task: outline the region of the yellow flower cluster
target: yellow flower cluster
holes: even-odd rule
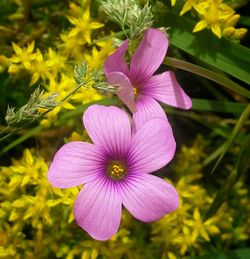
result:
[[[246,35],[247,29],[243,28],[234,28],[241,15],[235,13],[235,11],[232,7],[228,5],[222,0],[185,0],[185,2],[180,13],[182,15],[189,11],[194,10],[201,20],[194,26],[193,32],[197,32],[202,30],[206,28],[210,29],[218,38],[225,37],[237,41],[241,39]],[[174,5],[176,1],[171,0],[172,5]]]
[[[200,163],[204,157],[205,140],[198,136],[193,147],[189,148],[184,146],[178,156],[178,160],[174,168],[175,174],[178,174],[179,180],[175,185],[180,197],[180,202],[179,209],[161,219],[153,225],[153,234],[152,241],[159,246],[164,247],[163,258],[167,258],[172,259],[181,258],[185,255],[193,255],[202,254],[202,245],[207,244],[212,241],[215,246],[220,250],[232,244],[248,239],[249,235],[249,224],[238,225],[240,216],[236,210],[229,207],[231,206],[225,203],[214,216],[205,221],[202,218],[209,207],[214,197],[201,184],[202,175],[201,174],[201,167]],[[242,182],[238,182],[232,191],[234,195],[233,199],[241,204],[240,206],[246,214],[244,220],[246,220],[247,211],[249,211],[250,207],[247,203],[248,198],[245,197],[247,190],[243,186]]]
[[[48,163],[44,158],[43,150],[38,151],[25,149],[22,157],[18,160],[13,159],[11,166],[0,168],[0,258],[61,258],[72,259],[76,257],[90,259],[99,257],[104,258],[145,258],[146,254],[150,258],[166,258],[173,259],[182,257],[186,255],[198,255],[203,253],[202,248],[204,244],[213,246],[219,250],[236,245],[249,237],[250,222],[247,216],[250,211],[248,192],[241,181],[236,184],[231,192],[231,197],[230,201],[232,206],[224,204],[216,214],[205,222],[201,218],[211,203],[213,196],[201,184],[202,175],[200,162],[204,157],[205,140],[199,137],[191,148],[183,147],[177,159],[176,165],[172,169],[176,178],[175,184],[181,199],[179,209],[156,222],[148,225],[135,221],[127,211],[123,210],[122,223],[119,231],[111,240],[104,242],[93,240],[78,227],[75,223],[72,211],[73,204],[79,190],[78,188],[57,189],[52,187],[48,182],[46,176],[48,169]],[[86,140],[86,132],[81,135],[75,132],[71,135],[70,140]],[[148,240],[152,241],[149,246]]]
[[[89,66],[87,78],[94,68],[100,68],[103,64],[107,56],[111,54],[114,50],[111,37],[104,41],[97,39],[93,41],[92,37],[93,31],[104,26],[102,23],[92,21],[90,14],[90,1],[82,0],[79,5],[70,2],[68,16],[69,26],[67,30],[61,31],[59,37],[55,39],[53,46],[42,50],[35,47],[35,41],[33,40],[25,46],[21,47],[18,43],[12,42],[13,51],[11,56],[7,57],[2,55],[0,57],[0,72],[7,68],[9,74],[15,77],[21,78],[25,73],[30,75],[30,87],[40,82],[46,91],[45,96],[58,92],[58,102],[77,86],[73,78],[74,74],[74,66],[86,60]],[[58,114],[62,109],[66,109],[70,110],[75,109],[75,104],[83,104],[100,99],[101,97],[91,86],[91,81],[87,86],[80,88],[74,96],[69,100],[64,101],[62,104],[46,115],[47,118],[41,121],[42,125],[47,126],[54,122]]]
[[[71,188],[66,190],[56,189],[51,187],[46,178],[46,174],[48,170],[47,165],[42,157],[34,154],[34,150],[25,149],[21,160],[12,160],[12,165],[8,167],[2,167],[0,171],[0,198],[1,202],[0,213],[0,257],[11,258],[7,256],[14,256],[14,258],[23,258],[18,251],[21,251],[25,258],[31,258],[32,253],[36,251],[38,259],[49,239],[42,241],[45,229],[53,228],[55,232],[55,224],[57,224],[58,217],[63,217],[66,224],[73,221],[73,216],[71,210],[74,200],[78,192],[78,188]],[[55,209],[59,212],[54,213],[53,208],[60,203],[61,209]],[[53,218],[51,215],[53,212]]]

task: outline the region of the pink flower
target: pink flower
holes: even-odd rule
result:
[[[76,199],[74,206],[74,213],[77,224],[97,240],[106,240],[112,237],[118,230],[121,218],[122,204],[136,218],[144,222],[152,222],[175,210],[178,205],[178,195],[175,188],[162,179],[152,175],[150,173],[163,167],[173,158],[176,146],[171,127],[165,119],[154,119],[148,122],[132,136],[130,123],[128,115],[118,108],[93,105],[88,108],[83,117],[84,125],[94,144],[83,142],[73,142],[65,144],[56,154],[49,168],[48,179],[54,187],[66,188],[84,184]]]
[[[105,72],[108,83],[118,86],[118,92],[117,94],[120,98],[127,106],[133,114],[134,121],[137,128],[141,127],[144,123],[150,119],[157,117],[165,118],[165,114],[163,110],[155,100],[159,101],[178,108],[187,109],[191,108],[192,104],[190,99],[185,93],[179,85],[172,71],[167,71],[161,74],[153,75],[161,64],[166,54],[168,46],[168,40],[164,32],[151,28],[146,30],[143,38],[138,48],[132,58],[131,63],[129,68],[125,60],[125,56],[128,46],[128,39],[110,56],[106,60],[104,67]]]

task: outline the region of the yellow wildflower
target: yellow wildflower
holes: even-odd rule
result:
[[[49,211],[49,207],[47,205],[47,189],[45,188],[41,188],[36,194],[36,196],[26,195],[24,195],[19,199],[13,202],[12,206],[15,208],[21,208],[21,210],[19,209],[19,217],[21,216],[23,219],[25,221],[31,218],[31,222],[35,225],[40,222],[40,220],[44,221],[45,224],[51,225],[52,222]]]
[[[169,252],[167,252],[168,258],[171,259],[177,259],[177,258],[173,253]]]
[[[203,0],[186,0],[184,5],[183,5],[182,9],[180,13],[180,15],[182,15],[187,12],[191,10],[193,7],[198,13],[200,9],[202,13],[202,9],[207,8],[209,6],[209,2],[211,1]]]
[[[84,140],[82,135],[81,135],[74,131],[71,135],[70,137],[70,141],[83,141]]]
[[[206,220],[208,221],[203,222],[200,215],[199,209],[197,207],[194,210],[193,217],[194,218],[190,219],[184,221],[185,224],[193,229],[191,236],[192,242],[193,242],[198,238],[196,237],[200,236],[206,240],[206,241],[210,241],[209,232],[213,233],[211,234],[216,234],[220,233],[220,230],[214,224],[212,219]]]
[[[62,70],[65,70],[66,66],[66,62],[67,58],[54,51],[52,48],[49,48],[48,55],[46,62],[46,65],[50,68],[53,73],[52,73],[54,76],[57,75],[58,72]]]
[[[203,19],[197,23],[192,32],[196,32],[202,30],[206,28],[211,28],[212,32],[218,37],[221,38],[222,34],[221,29],[221,25],[223,22],[234,14],[234,10],[230,8],[230,7],[224,4],[222,4],[220,0],[211,0],[210,4],[209,5],[204,7],[205,8],[199,8],[199,13],[202,17]]]
[[[176,0],[171,0],[171,4],[173,7],[176,3]]]
[[[211,29],[216,36],[220,38],[224,36],[233,40],[238,40],[244,37],[247,31],[245,28],[235,29],[234,27],[236,23],[241,16],[237,14],[233,14],[236,12],[228,5],[224,4],[222,0],[186,0],[181,10],[180,15],[182,15],[187,12],[193,9],[197,12],[201,19],[196,25],[193,30],[193,32],[197,32],[206,28]]]
[[[77,102],[84,104],[88,103],[102,99],[102,96],[98,94],[96,90],[94,89],[89,85],[86,86],[81,88],[80,89],[76,94],[74,94],[71,98],[71,99]]]
[[[73,133],[72,131],[72,133],[68,140],[69,142],[74,141],[89,141],[90,139],[86,130],[84,129],[81,134],[78,133],[74,131]]]
[[[11,195],[13,191],[14,192],[15,192],[17,187],[23,187],[27,185],[28,183],[31,185],[38,184],[36,183],[41,183],[41,177],[40,173],[45,171],[48,169],[46,164],[42,158],[40,158],[34,159],[29,149],[25,149],[23,153],[23,159],[21,160],[12,159],[12,166],[8,167],[3,167],[2,170],[2,174],[4,174],[7,179],[10,178],[8,181],[8,189],[3,189],[2,188],[0,193],[2,193],[6,195]]]
[[[178,245],[180,248],[180,254],[183,255],[185,254],[188,249],[194,247],[194,248],[198,248],[199,246],[191,237],[191,233],[189,228],[185,226],[183,226],[182,229],[182,233],[181,233],[178,235],[176,237],[173,241],[173,244]]]
[[[40,122],[41,125],[46,128],[50,127],[56,120],[57,118],[57,114],[60,112],[61,108],[62,107],[58,106],[57,107],[53,109],[53,110],[46,114],[46,118],[45,116]]]
[[[76,86],[75,82],[73,78],[68,76],[65,74],[61,73],[60,79],[58,82],[55,78],[51,77],[48,85],[44,85],[47,91],[44,95],[45,96],[55,93],[58,93],[57,99],[58,103],[64,97],[72,90],[76,87]],[[71,100],[65,100],[65,101],[48,113],[46,115],[41,121],[40,124],[44,126],[45,127],[49,127],[56,121],[58,113],[63,109],[72,110],[76,109],[75,108],[75,107],[72,103],[68,102]],[[72,102],[74,99],[74,94],[71,98]],[[40,112],[43,112],[43,109],[40,109]],[[75,95],[79,94],[79,90]]]
[[[34,84],[41,78],[44,80],[47,78],[47,79],[51,79],[52,75],[51,74],[48,66],[44,60],[43,56],[40,50],[38,49],[36,53],[37,55],[36,59],[32,62],[32,65],[29,70],[31,72],[32,76],[30,83],[30,86]]]
[[[65,74],[61,73],[60,76],[60,80],[58,81],[55,80],[55,78],[51,78],[48,86],[45,86],[48,92],[44,96],[49,95],[53,93],[58,93],[57,101],[59,101],[63,98],[72,90],[76,87],[76,86],[75,82],[73,78],[68,76]],[[60,103],[60,107],[63,108],[71,110],[75,109],[75,105],[74,107],[70,102],[69,104],[69,100],[65,100],[61,105]]]
[[[69,37],[74,37],[78,36],[80,38],[82,37],[87,43],[91,43],[91,33],[92,29],[96,29],[100,28],[104,26],[104,24],[97,22],[92,22],[90,16],[90,11],[89,7],[88,7],[79,18],[77,18],[72,16],[68,16],[68,21],[69,19],[70,23],[74,25],[73,29],[69,32]]]
[[[222,35],[233,40],[239,40],[243,38],[247,32],[247,29],[243,28],[234,28],[234,27],[239,19],[240,17],[240,15],[236,14],[234,14],[226,20],[223,24],[222,31]]]
[[[88,65],[90,71],[91,71],[95,68],[100,68],[103,64],[108,56],[111,55],[114,50],[113,44],[113,40],[111,38],[110,40],[102,41],[97,42],[96,45],[99,47],[93,47],[91,53],[91,54],[86,53],[85,52],[84,57]],[[100,50],[97,49],[99,48]]]
[[[28,48],[23,48],[23,49],[16,44],[17,43],[12,42],[12,44],[15,54],[8,60],[13,63],[20,63],[25,67],[23,68],[30,69],[31,67],[31,61],[36,59],[38,56],[38,54],[37,53],[33,53],[35,42],[33,41],[26,47]],[[11,65],[10,68],[8,69],[11,69]]]
[[[72,57],[77,60],[75,61],[77,62],[82,62],[83,58],[83,45],[85,44],[85,40],[81,37],[69,37],[69,35],[67,34],[61,34],[60,37],[63,42],[59,47],[63,55],[66,56]]]
[[[12,257],[16,255],[16,252],[14,248],[8,247],[10,248],[5,248],[1,246],[0,247],[0,257],[11,258],[9,257],[14,258]]]
[[[64,204],[68,206],[69,208],[72,207],[79,191],[79,188],[77,187],[73,187],[71,188],[70,188],[63,190],[55,188],[52,188],[52,192],[57,196],[60,196],[58,197],[54,197],[54,195],[51,195],[51,199],[48,199],[47,202],[47,206],[49,207],[53,207],[58,205],[59,204]],[[73,211],[71,211],[68,218],[68,223],[70,223],[74,220],[74,216]]]

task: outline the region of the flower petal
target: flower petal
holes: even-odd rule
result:
[[[170,125],[167,120],[161,119],[153,119],[149,121],[137,131],[132,140],[130,149],[127,156],[128,165],[129,171],[134,171],[142,173],[150,173],[159,169],[166,165],[170,161],[171,161],[175,153],[176,145],[172,130]]]
[[[117,95],[119,96],[119,97],[123,102],[130,110],[132,113],[136,112],[135,104],[135,100],[133,88],[130,81],[126,75],[121,72],[113,72],[107,75],[107,82],[110,84],[119,86],[118,87]]]
[[[168,46],[168,40],[165,33],[157,29],[151,29],[146,30],[143,38],[138,48],[133,56],[131,61],[130,72],[130,79],[134,87],[138,87],[142,82],[146,80],[153,75],[154,72],[158,69],[162,62],[166,54]]]
[[[150,78],[143,86],[140,90],[140,93],[151,97],[157,100],[172,106],[184,109],[190,109],[192,105],[192,102],[188,95],[186,94],[180,86],[176,79],[175,75],[172,71],[168,71],[158,75],[156,75]]]
[[[83,117],[84,125],[89,135],[96,146],[104,152],[103,156],[110,157],[113,159],[123,159],[129,147],[131,140],[131,127],[128,115],[125,112],[118,108],[113,106],[109,107],[98,105],[91,105],[86,111]]]
[[[128,40],[125,40],[123,44],[111,55],[107,58],[104,64],[104,69],[106,77],[109,73],[114,72],[121,72],[127,75],[129,70],[125,60],[125,56],[128,46]]]
[[[207,22],[204,20],[202,20],[198,22],[193,29],[193,32],[197,32],[202,30],[206,28],[207,26]]]
[[[54,187],[65,188],[76,186],[95,180],[102,171],[103,169],[103,159],[100,153],[93,144],[82,142],[72,142],[66,144],[59,149],[56,154],[49,168],[48,172],[47,177],[49,181]]]
[[[88,183],[83,188],[78,195],[74,205],[74,214],[77,224],[86,231],[94,238],[98,240],[106,240],[112,237],[118,230],[120,224],[122,207],[120,195],[117,190],[114,182],[108,179],[103,177],[94,182]]]
[[[135,132],[141,128],[145,123],[152,119],[157,118],[161,118],[167,120],[166,114],[158,102],[151,98],[151,97],[140,94],[139,93],[135,104],[136,108],[136,112],[133,115],[133,131]]]
[[[178,195],[174,187],[162,179],[158,177],[152,175],[146,174],[134,174],[125,181],[121,183],[122,195],[122,203],[135,218],[144,222],[151,222],[157,220],[161,218],[166,214],[171,212],[177,209],[179,201]]]
[[[215,24],[211,26],[211,29],[214,34],[219,38],[221,38],[221,29],[219,25],[220,24]]]

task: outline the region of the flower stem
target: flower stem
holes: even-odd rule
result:
[[[244,88],[226,77],[222,75],[202,67],[185,61],[170,57],[166,57],[164,60],[164,64],[178,68],[198,75],[213,81],[217,83],[238,93],[248,98],[250,98],[250,91]]]
[[[21,126],[16,128],[11,132],[1,138],[0,139],[0,143],[16,133],[22,129],[28,126],[32,123],[40,119],[55,108],[61,105],[64,101],[68,99],[83,86],[85,85],[93,79],[93,77],[103,68],[100,68],[92,73],[85,81],[80,84],[67,94],[60,100],[58,105],[54,107],[47,110],[36,117],[25,123]],[[7,128],[10,129],[9,126],[0,133],[1,134],[7,130]]]

